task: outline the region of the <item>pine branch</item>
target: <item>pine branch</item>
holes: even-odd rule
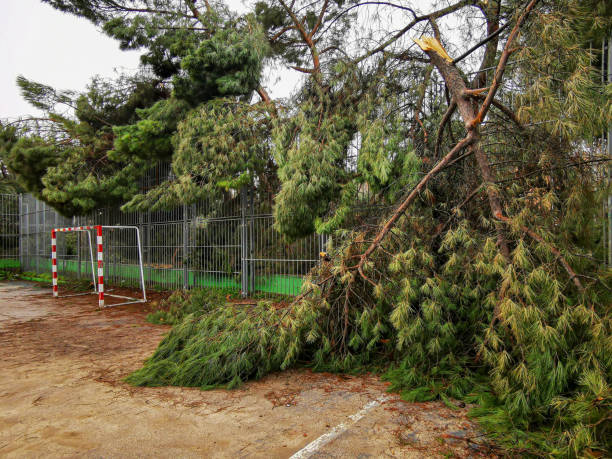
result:
[[[455,145],[444,158],[437,163],[435,167],[428,172],[413,189],[411,192],[397,208],[393,214],[380,230],[367,250],[362,254],[359,262],[355,267],[363,279],[368,279],[363,271],[363,267],[371,254],[375,251],[398,220],[404,213],[429,181],[439,173],[444,167],[457,153],[470,145],[473,141],[473,132],[469,132],[467,136]]]
[[[470,149],[476,157],[482,177],[487,186],[487,192],[492,215],[502,212],[501,200],[497,191],[492,185],[495,181],[486,156],[480,145],[480,133],[478,129],[478,123],[474,122],[478,116],[475,108],[469,99],[464,96],[468,89],[466,83],[459,71],[451,62],[452,60],[436,39],[422,40],[417,42],[428,56],[441,74],[457,105],[465,126],[473,141],[470,145]],[[510,261],[510,251],[501,225],[497,223],[496,229],[499,248],[506,260]]]
[[[569,275],[569,279],[573,282],[580,292],[584,292],[584,288],[574,271],[558,249],[553,245],[545,240],[540,236],[526,226],[522,225],[519,227],[533,239],[547,246],[551,252],[555,255],[560,263]],[[502,214],[500,212],[494,216],[499,220],[505,223],[511,223],[510,219]]]
[[[307,73],[311,73],[318,74],[320,67],[320,62],[318,52],[311,35],[307,31],[302,21],[300,21],[290,6],[287,5],[284,0],[279,0],[279,1],[292,20],[302,39],[308,47],[310,51],[313,62],[313,67],[312,71],[305,71],[307,70],[296,67],[292,67],[297,70],[306,72]],[[326,0],[325,9],[328,2]]]

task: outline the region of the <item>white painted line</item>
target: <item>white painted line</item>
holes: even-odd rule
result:
[[[305,459],[311,457],[318,449],[332,441],[347,430],[351,426],[364,417],[368,411],[391,398],[387,396],[382,396],[368,403],[358,412],[348,417],[351,422],[340,423],[329,431],[316,439],[290,457],[290,459]]]

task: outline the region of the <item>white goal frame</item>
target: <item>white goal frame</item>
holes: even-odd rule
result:
[[[147,302],[142,256],[142,248],[139,228],[135,226],[112,226],[95,225],[91,226],[85,226],[61,228],[54,228],[51,232],[51,245],[52,279],[53,297],[59,298],[57,264],[57,232],[86,232],[88,236],[89,249],[92,269],[93,292],[89,292],[61,296],[66,297],[91,294],[98,294],[98,305],[100,308],[130,304]],[[140,277],[140,283],[142,291],[142,298],[136,298],[106,293],[106,296],[128,300],[123,302],[105,306],[104,271],[103,255],[104,251],[103,240],[103,229],[128,229],[136,231]],[[97,280],[94,266],[93,251],[91,233],[92,229],[96,231],[97,258]]]

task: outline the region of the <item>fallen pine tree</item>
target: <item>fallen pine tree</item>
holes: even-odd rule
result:
[[[488,87],[465,78],[436,38],[417,42],[444,80],[450,98],[446,113],[438,113],[437,139],[421,137],[431,155],[415,154],[412,142],[398,164],[388,163],[388,150],[402,148],[399,139],[406,131],[395,123],[397,101],[386,86],[376,83],[377,108],[371,108],[371,88],[359,92],[355,85],[359,78],[346,69],[336,84],[343,88],[336,93],[313,84],[314,97],[275,129],[281,189],[276,198],[277,229],[293,238],[316,228],[333,235],[328,258],[311,272],[301,295],[289,306],[279,309],[264,302],[255,307],[223,306],[222,302],[193,296],[185,300],[194,311],[176,325],[149,360],[127,380],[138,385],[184,385],[200,387],[232,387],[274,371],[305,365],[318,370],[351,372],[375,369],[407,400],[458,399],[478,403],[473,412],[492,437],[510,454],[569,456],[595,456],[612,452],[612,311],[612,274],[602,261],[600,203],[609,190],[594,166],[600,158],[569,126],[553,131],[536,123],[523,122],[551,114],[547,105],[552,88],[540,81],[521,92],[523,119],[496,98],[511,54],[535,52],[527,43],[538,36],[534,24],[562,26],[564,15],[532,11],[538,2],[532,1],[514,15]],[[336,163],[354,131],[361,132],[359,176],[351,181]],[[588,66],[579,58],[569,65],[576,76],[571,91],[588,84]],[[519,82],[525,73],[541,71],[541,63],[512,69],[512,81]],[[333,193],[341,195],[322,218],[317,204]],[[537,16],[520,44],[515,41],[531,13]],[[548,55],[553,41],[540,44],[539,57]],[[453,141],[454,134],[463,132],[463,140]],[[334,191],[334,181],[345,184]],[[596,97],[585,89],[584,98]]]
[[[141,385],[181,385],[201,387],[236,386],[249,379],[294,366],[308,365],[318,370],[347,371],[378,369],[407,400],[427,400],[448,397],[480,403],[475,411],[481,423],[509,450],[576,455],[586,450],[609,449],[612,396],[610,385],[611,274],[600,271],[594,261],[575,259],[584,273],[588,268],[593,280],[580,291],[568,278],[550,244],[527,237],[520,226],[508,233],[515,244],[510,264],[501,256],[493,237],[484,237],[463,219],[447,232],[435,252],[428,247],[434,229],[421,226],[424,222],[402,216],[395,237],[386,240],[365,270],[372,279],[378,279],[375,288],[365,279],[352,280],[350,266],[365,244],[365,235],[347,235],[347,242],[334,248],[331,259],[312,273],[304,296],[282,310],[264,302],[255,307],[226,306],[221,296],[193,293],[184,299],[191,311],[176,325],[142,369],[128,377],[130,383]],[[581,199],[574,198],[577,206],[566,211],[580,222]],[[493,322],[493,310],[500,311]]]

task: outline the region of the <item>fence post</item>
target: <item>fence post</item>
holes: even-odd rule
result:
[[[197,204],[193,203],[190,207],[190,220],[188,221],[189,229],[188,227],[189,236],[188,257],[194,254],[194,249],[197,243],[197,238],[195,228],[196,219],[197,211]],[[189,267],[194,269],[192,270],[193,274],[193,282],[189,279],[188,287],[197,286],[197,270],[196,263],[193,261],[198,257],[194,256],[195,257],[191,258]]]
[[[141,233],[142,238],[141,241],[142,253],[143,261],[142,259],[143,267],[148,274],[149,275],[145,275],[145,284],[147,279],[149,279],[149,283],[152,284],[152,271],[149,265],[148,265],[150,257],[149,251],[150,249],[150,211],[143,213],[142,211],[138,211],[137,216],[137,225]]]
[[[255,258],[254,249],[255,246],[254,241],[254,233],[255,229],[254,220],[255,222],[254,215],[255,210],[254,203],[254,191],[251,187],[249,195],[250,214],[248,230],[249,238],[249,251],[248,249],[249,259],[248,267],[249,273],[249,291],[253,293],[255,292],[255,262],[253,259]]]
[[[145,259],[144,263],[148,263],[149,270],[149,274],[148,278],[151,283],[153,282],[153,270],[151,248],[152,244],[151,239],[151,212],[149,209],[146,213],[146,246],[142,248],[145,249]]]
[[[77,278],[81,280],[81,270],[82,266],[81,259],[81,243],[80,245],[81,237],[81,232],[76,232],[75,234],[77,241],[76,240],[77,261],[78,269],[77,274]],[[76,217],[73,216],[72,227],[78,226],[76,222]]]
[[[18,230],[19,238],[18,242],[19,258],[19,265],[21,270],[23,271],[24,264],[23,257],[24,259],[23,252],[23,213],[22,209],[23,203],[23,195],[20,193],[18,196]]]
[[[36,200],[35,205],[35,229],[34,233],[35,237],[35,270],[37,273],[40,272],[39,265],[39,255],[40,257],[39,248],[39,237],[40,239],[39,232],[40,232],[39,227],[40,227],[39,222],[40,213],[39,210],[40,205],[38,200]]]
[[[27,268],[26,271],[29,270],[31,257],[30,258],[30,253],[29,249],[31,240],[30,236],[29,213],[29,206],[27,202],[24,207],[25,207],[25,219],[24,217],[25,222],[26,238],[27,238],[24,252],[25,252],[24,260],[24,264],[27,264]]]
[[[46,219],[47,207],[45,201],[42,204],[42,228],[40,231],[41,242],[40,242],[42,249],[43,268],[41,269],[45,270],[45,265],[47,261],[50,261],[50,256],[46,255],[48,253],[45,247],[47,246],[46,242],[47,226],[46,228],[47,223]],[[65,270],[65,265],[64,268]]]
[[[185,204],[183,204],[183,252],[182,256],[183,266],[183,288],[186,290],[189,286],[188,258],[188,240],[189,236],[188,229],[188,206]]]
[[[326,252],[327,250],[328,235],[324,234],[320,234],[319,237],[319,252]]]
[[[241,251],[241,293],[242,297],[247,297],[249,292],[248,279],[248,238],[246,221],[247,205],[247,194],[246,187],[242,187],[240,191],[241,223],[241,235],[240,239]]]
[[[42,202],[42,224],[39,230],[39,235],[41,239],[40,243],[41,249],[41,254],[43,262],[42,270],[45,270],[45,265],[47,261],[46,251],[45,247],[46,247],[45,241],[46,227],[46,217],[47,207],[45,202]]]

